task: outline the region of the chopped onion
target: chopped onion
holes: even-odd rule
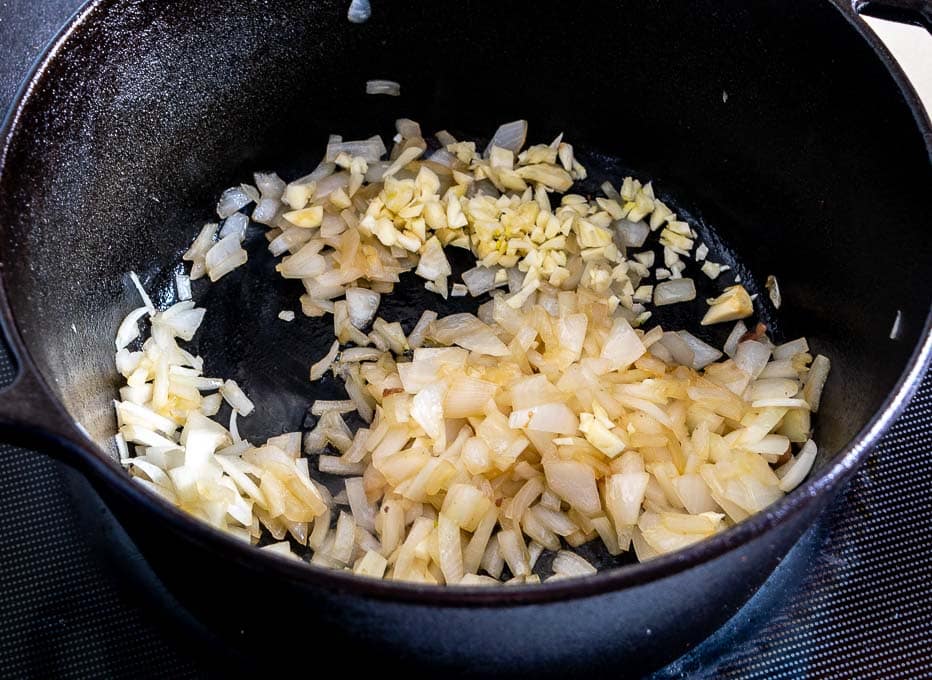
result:
[[[693,281],[690,277],[660,282],[654,288],[654,304],[658,306],[666,305],[690,301],[696,298],[696,289]]]
[[[809,371],[803,391],[804,396],[812,412],[818,412],[824,386],[827,380],[831,365],[829,359],[822,355],[817,355],[813,361]]]
[[[779,284],[775,276],[769,274],[765,286],[767,288],[770,299],[776,309],[780,309],[782,302],[782,296],[780,290]]]
[[[557,554],[552,563],[552,568],[555,574],[566,576],[585,576],[597,573],[596,568],[582,557],[569,551],[561,550]]]
[[[747,334],[748,330],[746,324],[742,321],[738,320],[735,325],[724,344],[723,350],[726,355],[733,358],[737,351],[740,340]]]
[[[728,267],[704,261],[709,247],[655,195],[653,186],[630,177],[593,200],[569,190],[587,172],[564,137],[524,149],[527,126],[523,120],[501,126],[484,154],[444,132],[437,135],[442,149],[429,153],[418,123],[402,118],[390,157],[379,137],[351,142],[331,135],[325,158],[311,174],[287,185],[275,174],[256,173],[255,184],[229,189],[221,199],[222,227],[206,224],[183,257],[192,263],[190,277],[176,278],[179,297],[191,297],[190,281],[207,273],[213,281],[247,261],[241,244],[250,221],[243,209],[252,201],[282,277],[302,280],[301,310],[310,317],[332,313],[335,343],[311,368],[312,381],[331,371],[341,379],[348,398],[315,400],[307,417],[318,421],[306,432],[274,436],[257,447],[239,437],[238,420],[256,408],[235,382],[203,375],[203,361],[180,345],[194,337],[205,312],[185,299],[158,313],[134,276],[146,305],[121,324],[115,363],[124,381],[117,404],[118,453],[138,483],[239,539],[255,543],[268,533],[291,556],[285,537],[312,548],[311,563],[369,576],[427,583],[483,583],[499,579],[507,562],[513,584],[540,582],[533,570],[544,550],[555,551],[553,579],[594,573],[594,565],[562,548],[599,540],[612,556],[632,548],[641,560],[679,549],[759,512],[801,481],[813,464],[811,411],[817,410],[829,365],[823,356],[811,361],[805,339],[774,348],[760,324],[752,336],[740,321],[724,343],[729,359],[685,329],[634,330],[652,316],[645,303],[668,304],[695,299],[695,282],[683,277],[690,252],[716,275]],[[427,289],[448,296],[493,294],[475,313],[445,316],[426,310],[407,338],[400,322],[377,317],[381,301],[407,273],[421,276]],[[711,303],[704,324],[743,318],[754,311],[746,289],[733,285]],[[474,266],[455,284],[446,246],[463,248],[475,256]],[[302,451],[318,458],[313,471],[349,477],[336,496],[314,478]],[[152,315],[150,336],[138,352],[126,350],[146,312]],[[664,268],[654,269],[656,245],[645,244],[652,231],[659,232]],[[214,420],[224,398],[234,407],[222,425]],[[802,452],[777,469],[777,461],[803,441]],[[343,506],[332,530],[331,515]]]
[[[577,432],[579,425],[579,421],[576,415],[565,403],[549,403],[516,410],[512,412],[509,418],[509,426],[515,429],[523,429],[562,434],[573,434]]]
[[[243,213],[234,213],[224,221],[222,228],[220,229],[219,236],[221,239],[234,233],[241,243],[245,238],[245,234],[249,224],[249,217]]]
[[[622,318],[618,318],[613,323],[602,349],[600,357],[607,360],[615,370],[628,366],[642,356],[646,350],[643,344],[628,322]]]
[[[380,137],[378,136],[365,140],[342,142],[343,141],[329,143],[326,150],[325,161],[331,164],[339,155],[344,153],[351,157],[360,158],[368,162],[374,162],[379,160],[382,156],[386,154],[386,149]],[[321,196],[323,183],[318,183],[318,188],[317,195]]]
[[[734,360],[738,367],[753,379],[757,378],[767,364],[770,358],[771,350],[768,346],[756,341],[749,340],[740,343],[735,353]]]
[[[221,219],[226,219],[250,203],[254,201],[241,187],[231,187],[223,192],[216,207],[216,212]]]
[[[496,282],[496,277],[499,267],[486,267],[479,265],[462,273],[462,279],[472,296],[477,297],[498,287],[505,284],[503,282]]]
[[[417,348],[422,345],[431,323],[439,317],[436,312],[429,310],[425,310],[422,314],[407,340],[408,344],[411,348]]]
[[[394,81],[388,80],[370,80],[366,82],[366,93],[372,95],[376,95],[380,94],[392,96],[401,96],[400,84]]]
[[[615,228],[620,240],[620,245],[626,247],[639,248],[643,246],[650,232],[649,226],[644,221],[633,222],[625,219],[621,219],[614,223]]]
[[[355,287],[351,287],[346,290],[346,295],[347,309],[350,321],[355,327],[361,330],[370,324],[375,316],[379,306],[381,296],[377,293],[367,289]]]
[[[678,333],[670,332],[666,332],[658,343],[667,349],[675,362],[680,365],[691,366],[695,363],[696,359],[695,353],[687,340]]]
[[[779,488],[783,491],[788,493],[799,486],[812,469],[818,450],[816,444],[810,439],[805,444],[797,457],[788,469],[786,469],[780,481]]]
[[[313,382],[319,380],[330,368],[339,351],[339,341],[334,341],[326,355],[317,362],[312,365],[310,371],[310,380]]]
[[[697,370],[701,369],[721,358],[722,353],[693,335],[685,331],[678,331],[678,336],[684,340],[694,355],[694,359],[691,364],[686,364]]]
[[[496,131],[486,148],[483,155],[488,156],[493,146],[512,151],[516,155],[524,146],[528,129],[528,125],[526,120],[519,120],[501,125]]]
[[[234,257],[242,250],[239,237],[235,234],[231,234],[216,242],[210,250],[206,252],[205,262],[208,272],[216,268],[229,259]]]
[[[178,299],[183,301],[192,299],[192,290],[190,277],[182,273],[177,273],[175,276],[175,282]]]
[[[806,338],[802,337],[777,346],[773,348],[773,353],[774,359],[779,360],[791,359],[798,354],[809,352],[809,346]]]
[[[138,320],[150,313],[150,309],[144,306],[135,309],[126,316],[121,323],[117,331],[115,342],[118,351],[124,348],[139,336]]]
[[[144,306],[148,309],[150,313],[154,314],[156,310],[149,296],[142,285],[136,273],[130,270],[129,275],[141,298]]]
[[[255,184],[259,191],[262,198],[281,199],[286,187],[285,182],[275,173],[254,173]]]
[[[246,395],[235,381],[231,380],[226,380],[220,389],[220,393],[235,411],[244,416],[248,416],[254,409],[254,404]]]
[[[430,323],[426,336],[442,344],[455,344],[466,349],[479,353],[494,356],[506,356],[511,353],[506,346],[499,340],[488,326],[472,314],[462,313],[448,316]]]

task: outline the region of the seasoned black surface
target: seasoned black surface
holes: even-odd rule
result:
[[[927,379],[923,391],[823,524],[800,548],[814,553],[807,574],[799,581],[796,571],[778,576],[726,629],[694,653],[660,673],[657,677],[792,677],[916,675],[929,670],[928,635],[932,619],[932,603],[926,589],[926,579],[932,569],[928,549],[932,519],[928,501],[932,477],[925,462],[932,447],[932,381]],[[199,676],[216,669],[220,654],[166,594],[150,592],[158,587],[135,557],[115,557],[112,544],[125,541],[102,509],[75,510],[70,503],[70,485],[81,484],[38,455],[4,447],[0,451],[0,605],[0,674],[14,676]],[[15,0],[0,5],[0,101],[6,102],[28,62],[75,3],[64,0],[31,4]]]

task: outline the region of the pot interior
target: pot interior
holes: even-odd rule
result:
[[[0,184],[1,271],[17,323],[34,359],[67,408],[104,447],[115,429],[111,402],[117,391],[113,339],[118,322],[139,301],[125,273],[134,269],[163,304],[169,302],[181,255],[204,222],[214,219],[213,205],[224,187],[250,180],[253,170],[273,170],[290,180],[314,169],[331,132],[357,139],[377,132],[390,139],[396,117],[413,117],[428,132],[444,129],[486,139],[501,122],[528,118],[531,142],[546,142],[563,131],[591,172],[587,190],[629,174],[653,180],[659,194],[698,227],[715,260],[729,263],[759,300],[760,315],[780,340],[807,335],[814,350],[830,357],[834,366],[815,425],[821,468],[857,434],[894,386],[920,337],[930,306],[929,159],[917,122],[884,65],[831,2],[590,2],[568,11],[542,11],[536,3],[376,3],[371,20],[359,26],[346,21],[347,2],[212,3],[184,0],[168,5],[117,0],[93,7],[41,73],[11,132]],[[239,423],[244,435],[261,439],[300,427],[312,399],[338,395],[336,383],[310,384],[307,366],[326,352],[332,337],[331,318],[277,321],[281,309],[299,310],[300,284],[278,278],[262,232],[252,227],[248,243],[249,263],[213,285],[197,282],[194,298],[209,309],[196,346],[210,374],[236,379],[257,403],[257,413]],[[442,312],[476,308],[477,300],[442,302],[409,276],[379,311],[410,326],[426,307]],[[731,325],[700,330],[697,316],[727,275],[713,285],[690,263],[701,292],[694,304],[665,309],[654,318],[720,346]],[[402,97],[366,96],[365,81],[376,77],[400,81]],[[768,301],[763,282],[772,273],[780,282],[784,306],[777,312]],[[900,316],[899,336],[889,338],[896,315]]]

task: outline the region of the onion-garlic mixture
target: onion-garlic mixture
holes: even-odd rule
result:
[[[632,549],[641,561],[685,547],[760,511],[802,482],[817,456],[810,423],[829,372],[829,359],[811,355],[805,338],[774,346],[761,323],[750,329],[743,322],[753,314],[753,299],[739,282],[722,286],[699,324],[736,323],[721,352],[685,330],[650,326],[652,308],[695,299],[696,285],[682,273],[691,259],[706,277],[717,280],[729,267],[708,260],[709,250],[692,228],[657,197],[652,186],[630,177],[602,185],[598,198],[572,193],[573,184],[587,173],[563,138],[525,148],[526,121],[503,124],[484,148],[441,131],[428,143],[416,122],[402,119],[390,154],[379,137],[354,142],[331,137],[324,159],[311,174],[286,184],[275,174],[255,174],[255,184],[228,188],[216,207],[222,223],[206,224],[184,256],[191,274],[176,276],[179,303],[158,311],[135,276],[143,302],[118,328],[116,364],[125,381],[116,404],[120,456],[137,482],[219,529],[292,558],[372,577],[440,584],[530,583],[596,572],[573,548],[598,540],[612,556]],[[345,383],[346,399],[310,403],[317,426],[252,443],[239,436],[237,420],[259,409],[234,381],[203,376],[203,360],[185,350],[206,315],[191,299],[191,279],[217,280],[248,260],[242,244],[250,223],[263,225],[281,276],[302,280],[300,307],[307,317],[332,316],[334,341],[325,357],[309,357],[311,382],[332,374]],[[390,295],[401,274],[412,270],[436,296],[479,296],[478,311],[441,317],[426,309],[412,329],[378,315],[382,295]],[[452,247],[470,251],[476,263],[456,281],[447,254]],[[335,495],[316,479],[316,471],[345,478]],[[352,431],[343,416],[353,412],[367,425]],[[228,423],[215,420],[224,401],[231,407]],[[553,555],[546,570],[534,569],[545,550]],[[140,338],[139,321],[149,318],[148,337]],[[644,244],[653,237],[663,257]]]

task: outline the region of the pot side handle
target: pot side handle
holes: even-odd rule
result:
[[[0,325],[6,345],[19,372],[11,384],[0,389],[0,438],[5,442],[39,450],[74,466],[80,456],[75,453],[88,446],[89,440],[82,427],[72,418],[55,398],[24,350],[20,339],[8,320],[3,320]]]
[[[916,25],[924,28],[932,35],[932,0],[852,0],[852,8],[856,14],[862,14],[878,18]]]

